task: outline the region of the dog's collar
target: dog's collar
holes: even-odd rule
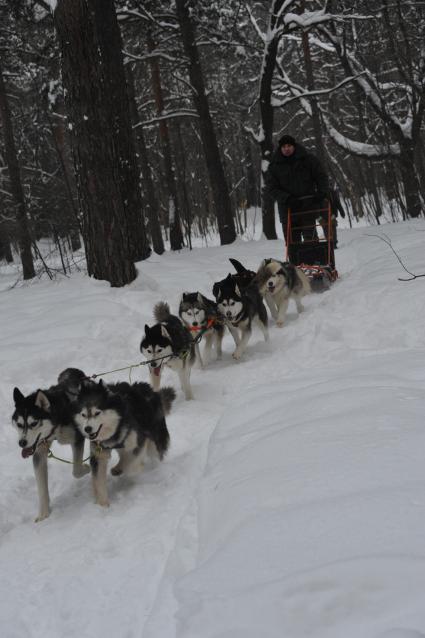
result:
[[[240,322],[244,313],[244,309],[242,309],[235,318],[229,320],[232,325],[236,324]]]

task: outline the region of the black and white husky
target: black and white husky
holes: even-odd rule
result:
[[[294,300],[299,314],[305,309],[300,299],[311,292],[311,286],[308,278],[302,270],[288,262],[283,262],[273,259],[264,259],[261,263],[254,281],[255,281],[261,294],[262,294],[278,327],[283,327],[290,298]]]
[[[241,291],[233,276],[229,274],[226,279],[214,284],[213,291],[217,301],[217,305],[218,309],[230,331],[235,341],[236,348],[232,355],[235,360],[240,359],[251,336],[253,320],[257,323],[263,333],[265,341],[269,340],[267,311],[257,287],[254,283],[250,284]],[[238,335],[240,330],[241,336]]]
[[[183,292],[179,307],[179,317],[191,333],[195,343],[195,348],[196,356],[201,367],[209,362],[211,357],[212,346],[214,345],[217,353],[217,359],[221,359],[222,355],[222,343],[224,332],[224,326],[219,316],[216,303],[197,292]],[[202,359],[200,352],[199,343],[197,339],[200,335],[205,341],[205,347]]]
[[[166,387],[155,393],[149,384],[138,382],[131,385],[125,382],[105,385],[102,381],[95,383],[90,381],[83,383],[76,399],[73,403],[73,415],[74,421],[82,435],[91,441],[91,451],[90,462],[92,470],[93,491],[96,503],[102,506],[110,506],[107,490],[107,466],[112,450],[116,450],[119,456],[119,461],[110,471],[115,476],[142,471],[144,461],[152,457],[162,460],[169,446],[169,435],[166,424],[165,417],[170,411],[175,395],[174,389]]]
[[[21,454],[24,459],[32,457],[39,499],[39,508],[36,522],[41,521],[49,516],[50,510],[49,499],[47,459],[50,446],[55,440],[61,444],[68,444],[72,446],[73,468],[73,475],[77,478],[82,477],[90,471],[89,466],[82,463],[84,450],[84,438],[75,426],[73,422],[71,403],[75,390],[85,377],[84,373],[77,369],[68,368],[59,375],[58,384],[45,390],[38,390],[25,397],[18,388],[14,389],[13,396],[15,404],[15,410],[12,416],[12,422],[19,434],[18,443],[22,450]]]
[[[140,344],[140,349],[143,355],[150,361],[149,368],[151,384],[155,391],[159,389],[162,370],[164,365],[177,372],[179,377],[182,390],[187,400],[194,399],[190,383],[191,369],[195,360],[195,351],[192,336],[190,332],[177,316],[171,315],[168,303],[160,302],[154,307],[154,317],[157,323],[151,327],[145,324],[145,335]]]

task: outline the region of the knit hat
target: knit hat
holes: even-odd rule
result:
[[[295,138],[290,135],[285,135],[281,137],[278,142],[280,148],[285,145],[291,145],[295,147],[296,143]]]

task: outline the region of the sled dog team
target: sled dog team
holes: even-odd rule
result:
[[[53,441],[71,445],[73,476],[79,478],[91,471],[95,503],[104,506],[109,506],[107,487],[107,466],[113,449],[117,451],[119,460],[111,469],[111,475],[132,474],[140,471],[147,460],[163,459],[169,444],[169,435],[165,418],[169,413],[176,394],[172,387],[160,387],[163,366],[169,367],[178,374],[182,391],[186,399],[194,398],[190,383],[191,369],[195,361],[202,367],[209,362],[214,347],[217,358],[221,358],[224,332],[227,327],[235,342],[234,359],[241,359],[250,338],[253,322],[259,326],[268,341],[268,319],[265,300],[278,327],[283,326],[289,300],[294,299],[298,312],[303,310],[301,299],[311,291],[308,278],[300,269],[288,263],[272,259],[263,259],[257,273],[246,269],[236,260],[230,259],[237,272],[213,284],[214,302],[198,292],[184,292],[181,299],[178,316],[171,315],[168,303],[160,302],[154,308],[155,325],[146,325],[140,348],[149,365],[150,384],[142,382],[97,383],[75,368],[68,368],[60,373],[56,385],[44,390],[39,389],[25,397],[17,387],[13,393],[15,408],[11,421],[18,432],[22,458],[32,457],[39,500],[37,522],[47,518],[50,514],[47,463]],[[84,463],[84,439],[90,440],[90,467]],[[201,339],[206,344],[201,356],[199,345]]]

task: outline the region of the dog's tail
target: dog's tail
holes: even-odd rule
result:
[[[154,315],[155,320],[160,323],[168,321],[171,315],[170,310],[168,303],[164,302],[160,302],[155,305],[153,313]]]
[[[62,386],[67,394],[72,395],[77,395],[80,389],[83,382],[87,377],[84,372],[79,369],[75,368],[67,368],[60,373],[58,377],[58,384]]]
[[[235,269],[238,274],[245,274],[248,272],[246,268],[237,260],[232,258],[229,258],[229,260]]]
[[[172,404],[176,397],[176,393],[173,387],[166,386],[159,390],[162,405],[165,415],[168,415],[170,413]]]

